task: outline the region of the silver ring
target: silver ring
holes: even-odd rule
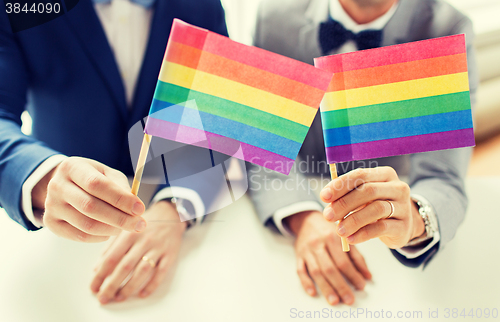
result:
[[[391,208],[391,213],[384,219],[390,219],[394,214],[394,206],[392,202],[388,200],[385,200],[390,204]]]

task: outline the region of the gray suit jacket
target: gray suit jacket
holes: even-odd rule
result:
[[[393,157],[374,160],[373,165],[390,165],[402,176],[408,175],[412,194],[421,195],[431,203],[438,217],[441,238],[439,244],[425,254],[414,260],[408,260],[396,252],[392,252],[407,266],[417,266],[428,261],[435,253],[453,238],[459,225],[463,221],[468,203],[464,188],[464,181],[471,153],[471,148],[465,148]],[[322,56],[319,41],[319,24],[328,19],[329,11],[328,0],[264,0],[259,9],[254,42],[257,46],[313,65],[313,58]],[[399,0],[399,5],[395,13],[383,30],[382,46],[397,44],[462,33],[466,34],[471,100],[474,103],[478,80],[473,47],[473,34],[471,21],[446,2],[435,0]],[[328,176],[328,167],[318,165],[318,161],[322,162],[326,160],[319,112],[308,134],[299,155],[302,160],[301,172],[296,167],[288,177],[275,173],[271,173],[255,166],[250,166],[249,177],[250,183],[249,192],[261,221],[266,224],[270,223],[273,214],[279,209],[297,202],[317,199],[316,195],[305,185],[300,182],[304,175],[319,175]],[[368,162],[352,162],[338,165],[340,174],[359,166],[369,166]],[[273,180],[288,181],[288,185],[269,184]],[[307,166],[304,172],[304,161]]]

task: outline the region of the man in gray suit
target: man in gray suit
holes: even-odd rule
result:
[[[338,227],[322,217],[323,207],[317,198],[313,184],[317,185],[318,176],[325,180],[329,176],[320,121],[318,114],[310,130],[291,174],[287,177],[253,166],[249,169],[250,193],[262,223],[277,228],[282,234],[296,236],[297,271],[304,289],[312,296],[316,295],[315,283],[331,305],[341,302],[351,304],[355,300],[347,281],[361,290],[371,275],[360,253],[352,245],[350,253],[342,253],[339,235],[349,238],[349,243],[354,244],[373,238],[378,238],[385,243],[400,262],[411,267],[425,266],[435,254],[451,240],[464,217],[467,205],[464,182],[471,152],[469,148],[424,153],[351,163],[339,164],[339,174],[348,173],[335,180],[339,187],[327,186],[321,193],[322,199],[329,204],[325,210],[325,217],[330,220],[338,220],[364,203],[369,205],[345,219]],[[470,20],[447,3],[436,0],[264,0],[259,11],[255,37],[256,46],[312,64],[315,57],[381,46],[385,46],[462,33],[466,34],[471,100],[473,104],[478,83],[477,71],[474,60],[472,24]],[[349,171],[359,167],[371,169]],[[408,178],[406,183],[399,178]]]

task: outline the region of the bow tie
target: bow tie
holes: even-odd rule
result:
[[[146,8],[150,8],[155,2],[157,0],[131,0],[129,1],[139,5],[140,5]],[[94,4],[110,4],[111,2],[111,0],[92,0]]]
[[[336,21],[330,18],[329,21],[321,23],[320,26],[319,35],[320,45],[324,55],[328,54],[333,50],[340,48],[347,40],[352,40],[356,43],[358,50],[370,49],[373,48],[380,47],[382,38],[382,31],[370,29],[354,34],[352,31],[345,29],[343,25]]]

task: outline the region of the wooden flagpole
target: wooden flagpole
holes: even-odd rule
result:
[[[144,168],[146,161],[151,141],[151,135],[145,134],[144,135],[144,136],[137,165],[135,175],[133,181],[131,192],[135,195],[139,194],[138,193],[142,177]]]
[[[331,180],[333,180],[337,178],[338,177],[337,172],[336,164],[334,162],[333,164],[329,164],[330,168],[331,176]],[[345,253],[346,252],[350,251],[350,247],[345,237],[341,237],[342,249]]]

